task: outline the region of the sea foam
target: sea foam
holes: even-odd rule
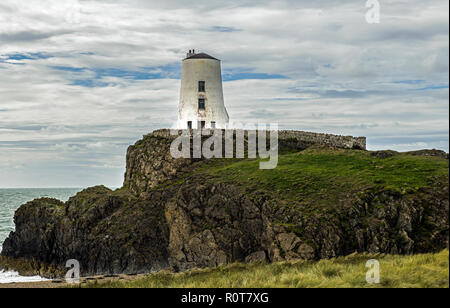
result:
[[[30,277],[24,276],[20,276],[18,272],[0,270],[0,284],[11,283],[15,283],[34,282],[47,281],[50,279],[46,279],[39,276],[28,276]]]

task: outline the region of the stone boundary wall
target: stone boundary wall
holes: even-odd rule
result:
[[[295,139],[299,141],[315,144],[322,144],[327,145],[338,148],[353,149],[357,149],[366,150],[366,137],[359,137],[345,136],[329,134],[308,132],[301,131],[287,130],[283,130],[278,132],[279,136],[279,140],[291,139]]]
[[[308,132],[291,130],[279,130],[278,133],[279,139],[280,141],[287,140],[294,140],[307,143],[314,144],[319,144],[326,145],[337,148],[352,149],[357,149],[366,150],[366,137],[359,137],[345,136],[329,134]],[[174,139],[177,137],[171,135],[169,129],[162,129],[156,130],[151,135],[170,139]]]

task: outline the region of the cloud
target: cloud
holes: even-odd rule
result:
[[[209,28],[210,31],[215,32],[233,32],[242,31],[242,30],[234,28],[234,27],[215,26],[213,26]]]
[[[155,128],[171,127],[176,120],[181,71],[181,60],[189,48],[206,52],[222,60],[225,101],[232,119],[238,121],[255,121],[278,122],[281,128],[367,136],[370,149],[409,150],[420,147],[435,147],[448,151],[449,48],[448,19],[448,1],[381,1],[381,24],[371,25],[365,22],[365,3],[360,1],[319,0],[314,2],[293,0],[229,1],[201,0],[189,3],[179,0],[156,1],[130,0],[126,1],[30,0],[25,2],[7,0],[0,3],[0,186],[77,186],[100,184],[120,186],[124,169],[126,147]]]
[[[0,34],[0,42],[5,43],[26,42],[41,40],[50,38],[54,36],[65,34],[64,32],[50,32],[44,33],[46,32],[24,31],[20,31],[22,32],[17,32],[9,34],[7,33]]]

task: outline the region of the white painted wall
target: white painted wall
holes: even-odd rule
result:
[[[211,121],[216,122],[216,128],[225,128],[229,121],[229,117],[226,109],[224,103],[221,70],[221,61],[214,59],[201,59],[194,58],[192,59],[183,59],[182,74],[181,89],[179,106],[178,129],[186,129],[188,121],[192,121],[193,128],[197,128],[198,121],[206,121],[206,128],[211,128]],[[205,98],[205,110],[198,110],[198,98]],[[205,92],[198,92],[198,85],[199,81],[205,81]]]

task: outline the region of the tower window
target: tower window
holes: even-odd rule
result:
[[[214,129],[216,128],[216,122],[212,121],[211,124],[211,128]]]
[[[198,107],[200,110],[204,110],[205,108],[205,100],[204,98],[200,98],[198,101]]]
[[[192,129],[192,121],[188,121],[187,123],[188,129]]]
[[[198,91],[201,92],[205,92],[205,81],[199,81],[198,87]]]

